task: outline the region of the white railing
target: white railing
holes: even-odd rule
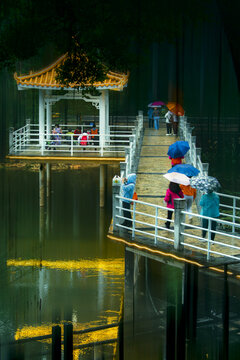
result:
[[[190,163],[197,168],[200,172],[202,174],[208,175],[208,163],[202,163],[201,158],[201,149],[196,147],[196,137],[191,135],[193,129],[187,121],[187,117],[183,116],[180,119],[179,130],[180,128],[180,136],[182,140],[188,141],[190,148],[186,156],[187,163]],[[240,197],[238,197],[221,193],[218,193],[220,200],[220,215],[228,218],[232,223],[231,228],[232,232],[235,232],[235,224],[240,221]],[[198,191],[198,195],[196,201],[199,209],[199,202],[201,193],[202,192]],[[230,228],[230,224],[222,226],[225,228]]]
[[[139,129],[139,122],[137,122],[137,126],[109,126],[110,132],[107,134],[99,134],[95,135],[88,134],[88,142],[86,146],[79,144],[78,139],[78,135],[68,133],[76,128],[74,125],[61,125],[62,134],[57,134],[47,133],[46,128],[44,134],[39,133],[39,124],[28,124],[21,128],[15,131],[12,131],[10,135],[10,154],[24,154],[28,153],[30,155],[48,155],[52,156],[63,153],[67,155],[78,156],[84,153],[97,153],[102,156],[107,154],[109,156],[125,154],[125,149],[129,147],[131,156],[138,140],[137,137],[141,129]],[[90,132],[91,127],[87,128],[85,125],[81,125],[77,126],[83,134],[84,131]]]
[[[181,139],[188,142],[190,147],[190,149],[187,154],[186,157],[189,163],[190,163],[199,170],[201,174],[208,174],[208,163],[202,163],[201,158],[201,149],[196,147],[196,137],[192,135],[192,131],[193,129],[187,121],[187,119],[185,116],[181,116],[180,119],[179,125],[180,135]]]
[[[132,226],[128,227],[122,225],[123,221],[128,219],[123,216],[123,212],[122,201],[127,200],[118,194],[121,187],[117,186],[113,186],[113,202],[115,207],[113,210],[113,231],[116,232],[128,231],[133,239],[138,235],[142,237],[146,238],[146,244],[152,240],[155,245],[160,241],[170,244],[177,250],[184,249],[197,250],[202,253],[206,254],[208,261],[211,255],[219,257],[226,257],[240,261],[240,225],[235,223],[234,226],[238,228],[239,235],[225,232],[221,230],[224,226],[232,227],[233,223],[225,220],[203,216],[196,213],[191,213],[184,211],[185,207],[185,199],[178,199],[174,201],[175,211],[165,207],[137,200],[132,200],[132,208],[130,209]],[[166,216],[168,210],[174,211],[174,220],[168,220]],[[187,224],[185,218],[190,215],[195,219],[192,224]],[[208,220],[208,228],[203,228],[201,224],[203,218]],[[173,227],[169,229],[165,227],[165,221],[169,221]],[[213,221],[217,223],[216,230],[213,230],[211,225]],[[204,229],[207,235],[205,239],[201,236]],[[215,239],[211,240],[212,234],[215,234]]]

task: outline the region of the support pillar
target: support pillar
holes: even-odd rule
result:
[[[105,90],[105,111],[106,123],[105,132],[106,134],[110,134],[109,118],[109,90]]]
[[[104,207],[105,205],[105,187],[106,171],[106,165],[104,164],[105,165],[100,165],[100,207]]]
[[[52,327],[52,360],[61,360],[61,327],[58,325]]]
[[[134,344],[134,262],[135,258],[134,253],[125,248],[125,281],[124,304],[124,335],[123,333],[124,341],[124,359],[129,357],[129,352],[131,355]]]
[[[39,240],[41,243],[44,239],[45,229],[45,188],[46,168],[46,164],[40,164],[39,171]]]
[[[67,323],[65,324],[64,325],[64,360],[72,360],[73,358],[73,326],[71,323]]]
[[[224,284],[223,291],[222,320],[222,327],[223,331],[222,336],[222,359],[227,360],[229,359],[229,296],[228,281],[227,268],[227,264],[225,264],[224,267]]]
[[[39,90],[39,144],[43,150],[44,142],[44,131],[45,115],[44,98],[44,90]]]
[[[46,231],[48,235],[50,231],[51,215],[51,165],[52,164],[48,163],[46,165],[46,199],[47,203],[46,212]]]

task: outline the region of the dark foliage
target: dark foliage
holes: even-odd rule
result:
[[[74,82],[81,84],[87,82],[92,83],[96,80],[103,80],[107,69],[125,71],[131,68],[136,62],[135,52],[136,44],[141,43],[142,56],[151,42],[158,41],[167,41],[174,42],[181,33],[183,24],[189,24],[194,25],[206,18],[208,0],[183,1],[175,0],[162,1],[156,0],[147,1],[139,0],[106,1],[92,0],[85,1],[79,0],[63,0],[60,4],[59,0],[20,0],[16,1],[2,0],[0,4],[0,67],[14,66],[17,60],[24,60],[36,55],[47,42],[61,55],[67,51],[70,57],[59,71],[58,76],[63,84]]]

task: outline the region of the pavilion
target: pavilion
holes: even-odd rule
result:
[[[100,82],[96,82],[92,85],[99,91],[100,96],[86,95],[81,94],[83,89],[77,83],[69,84],[67,87],[56,80],[57,71],[56,73],[57,68],[61,66],[67,57],[66,53],[54,63],[38,72],[31,72],[26,75],[17,75],[15,72],[14,77],[18,86],[18,90],[37,89],[39,93],[39,145],[42,146],[44,139],[44,134],[50,134],[52,130],[52,105],[59,100],[66,99],[82,100],[89,102],[99,110],[99,130],[100,138],[102,143],[101,146],[104,146],[105,139],[104,135],[109,134],[109,90],[121,91],[127,86],[129,74],[109,71],[104,81]],[[84,84],[87,88],[90,84]],[[67,91],[65,93],[61,92],[59,90]],[[60,94],[55,94],[58,90]]]

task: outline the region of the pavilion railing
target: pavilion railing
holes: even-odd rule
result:
[[[104,134],[91,135],[90,133],[91,127],[87,127],[83,125],[78,126],[81,132],[88,132],[88,138],[87,145],[81,145],[81,143],[78,139],[78,135],[71,133],[75,128],[73,125],[61,125],[62,133],[60,134],[47,133],[45,128],[44,134],[39,134],[39,125],[35,124],[27,124],[23,127],[14,131],[10,131],[9,148],[10,154],[24,154],[28,153],[28,155],[48,155],[52,156],[64,154],[69,156],[78,156],[87,153],[97,154],[102,156],[106,155],[111,156],[118,154],[118,156],[124,156],[127,148],[130,151],[127,151],[130,161],[134,155],[135,148],[138,142],[143,125],[143,121],[139,121],[139,115],[135,126],[115,126],[109,126],[108,132]]]

